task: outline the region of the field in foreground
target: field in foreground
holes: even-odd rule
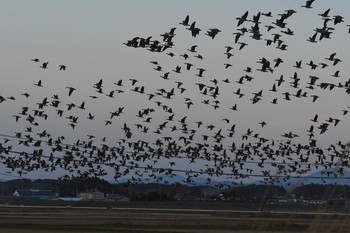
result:
[[[18,206],[14,208],[3,206],[0,209],[0,232],[17,233],[32,233],[37,232],[41,233],[52,232],[74,233],[83,232],[93,233],[102,232],[149,232],[189,232],[187,233],[200,232],[204,233],[209,232],[217,233],[240,232],[244,233],[255,232],[349,232],[350,222],[350,216],[343,213],[335,213],[325,214],[324,212],[303,214],[302,213],[281,213],[267,211],[257,212],[246,212],[242,211],[232,212],[203,210],[177,210],[171,209],[167,210],[163,209],[142,208],[136,209],[86,209],[64,208],[47,208]]]

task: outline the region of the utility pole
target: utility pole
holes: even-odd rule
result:
[[[161,184],[159,184],[159,193],[160,197],[158,198],[160,198],[159,200],[161,203],[162,199],[162,191]]]

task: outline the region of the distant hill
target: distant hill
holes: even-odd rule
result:
[[[283,183],[283,186],[288,189],[298,186],[302,184],[304,185],[313,184],[331,184],[346,185],[350,185],[350,171],[346,170],[344,170],[344,175],[339,175],[336,168],[332,168],[334,169],[325,169],[317,171],[308,175],[307,177],[303,178],[292,178],[287,181],[287,182]],[[290,185],[287,184],[289,183]]]
[[[159,177],[162,177],[160,178],[161,180],[154,178],[141,178],[141,180],[137,182],[140,183],[146,183],[144,184],[150,183],[171,184],[177,183],[185,185],[192,185],[201,186],[205,185],[213,187],[216,187],[220,185],[224,185],[226,187],[230,186],[231,187],[237,186],[239,184],[233,180],[219,180],[211,179],[209,183],[206,178],[200,177],[196,177],[192,178],[192,182],[187,184],[186,179],[186,178],[180,175],[170,176],[164,175]],[[114,179],[108,182],[112,184],[121,183],[125,183],[129,180],[127,179],[120,179],[117,183]]]

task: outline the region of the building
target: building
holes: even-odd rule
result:
[[[17,190],[13,193],[12,197],[28,200],[51,200],[57,198],[57,194],[56,194],[51,190],[43,190],[33,189],[30,189],[26,190]]]
[[[86,191],[79,193],[78,196],[79,197],[83,199],[84,200],[104,200],[105,198],[105,197],[104,193],[103,193],[99,191]]]

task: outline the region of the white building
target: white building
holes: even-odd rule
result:
[[[99,191],[84,191],[86,192],[82,192],[77,195],[84,200],[104,200],[105,198],[105,197],[104,193],[103,193]]]

